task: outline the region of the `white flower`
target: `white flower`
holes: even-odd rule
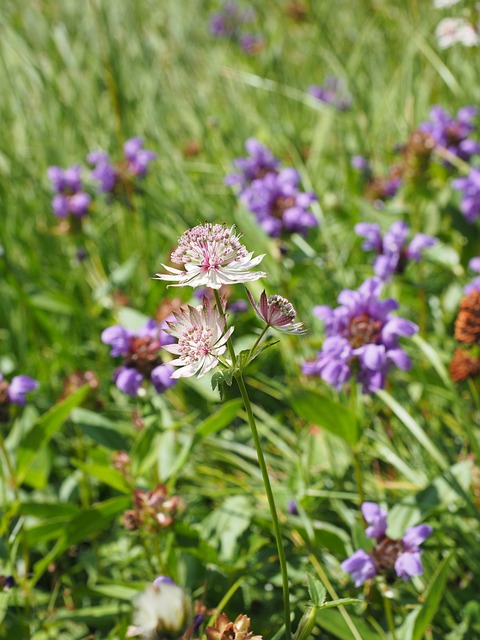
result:
[[[156,274],[156,279],[178,282],[175,286],[209,287],[217,290],[224,284],[232,284],[253,281],[265,276],[265,272],[251,272],[250,270],[262,261],[264,254],[252,259],[253,252],[248,252],[239,240],[241,236],[234,233],[234,227],[228,229],[225,225],[205,223],[188,230],[180,237],[178,247],[171,255],[172,262],[184,265],[184,271],[174,268],[162,265],[168,272],[167,274]]]
[[[461,0],[433,0],[433,2],[434,8],[439,9],[448,8],[458,3]]]
[[[181,588],[173,583],[162,582],[151,585],[137,597],[135,604],[134,622],[135,626],[134,633],[138,635],[143,635],[149,638],[156,638],[159,631],[182,632],[191,614],[191,607],[189,599]]]
[[[445,18],[438,24],[435,32],[437,39],[438,46],[443,49],[451,46],[459,42],[465,46],[474,46],[480,44],[480,39],[479,35],[474,28],[472,24],[463,19],[457,18]]]
[[[201,377],[217,366],[219,357],[226,351],[226,343],[233,331],[233,326],[226,331],[225,319],[220,314],[216,306],[212,307],[208,298],[204,297],[202,306],[196,308],[189,306],[173,314],[177,322],[167,322],[169,328],[165,331],[178,339],[176,344],[166,345],[162,348],[179,357],[168,364],[181,367],[172,374],[172,378],[190,377],[196,374]]]

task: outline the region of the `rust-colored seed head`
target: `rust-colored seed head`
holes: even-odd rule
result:
[[[250,630],[249,632],[250,623],[250,619],[244,614],[239,615],[234,622],[231,622],[226,614],[223,613],[215,619],[215,626],[210,626],[206,628],[205,632],[208,640],[262,640],[262,636],[254,636]]]
[[[456,382],[460,382],[479,375],[480,371],[480,359],[469,354],[469,352],[462,349],[455,349],[452,360],[450,364],[450,377]]]
[[[458,341],[469,344],[480,343],[480,292],[475,290],[463,298],[460,304],[460,309],[455,324],[455,331],[454,336]]]

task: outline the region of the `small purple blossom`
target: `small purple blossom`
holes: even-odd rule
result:
[[[145,177],[148,172],[149,164],[155,159],[156,155],[153,151],[143,148],[144,142],[141,137],[135,137],[126,141],[123,147],[124,156],[124,160],[117,164],[112,164],[108,154],[104,151],[95,151],[88,154],[87,161],[94,166],[91,173],[92,177],[98,184],[99,190],[104,193],[113,193],[119,183],[131,181],[132,179]]]
[[[0,405],[9,404],[16,404],[22,406],[26,405],[26,394],[37,389],[39,386],[39,382],[31,377],[23,375],[14,376],[9,383],[4,379],[0,372]]]
[[[259,224],[270,237],[278,237],[284,234],[299,233],[305,236],[309,229],[318,225],[318,221],[312,212],[307,209],[317,199],[315,194],[311,192],[300,192],[298,185],[300,179],[298,172],[291,168],[281,169],[278,173],[268,173],[262,178],[253,180],[249,187],[242,193],[241,199],[250,211],[254,213]]]
[[[432,108],[430,112],[430,120],[423,123],[419,126],[419,130],[429,134],[432,138],[436,146],[444,148],[452,154],[467,162],[469,161],[472,155],[480,153],[480,144],[469,136],[477,129],[472,122],[477,113],[477,109],[472,106],[461,108],[457,113],[456,118],[452,118],[448,112],[437,105]]]
[[[312,85],[308,87],[308,93],[318,100],[335,107],[338,111],[344,111],[350,109],[352,101],[352,96],[348,91],[344,80],[333,76],[327,76],[323,85]]]
[[[236,3],[232,1],[227,1],[219,11],[212,14],[210,18],[210,32],[214,38],[223,38],[235,41],[240,42],[242,35],[241,31],[243,26],[253,20],[255,16],[253,10],[249,9],[241,10]]]
[[[126,164],[126,170],[129,175],[133,177],[144,177],[148,171],[148,166],[156,157],[156,153],[150,150],[143,148],[144,142],[141,137],[135,137],[126,141],[123,148]]]
[[[414,235],[408,246],[406,241],[409,234],[409,226],[401,220],[393,223],[383,237],[380,230],[380,225],[373,223],[358,223],[354,229],[356,234],[365,239],[361,247],[367,251],[374,250],[377,254],[374,264],[375,275],[387,282],[395,273],[403,273],[409,260],[420,261],[423,251],[437,243],[437,238],[421,233]]]
[[[364,502],[361,508],[365,519],[370,526],[366,528],[366,534],[376,540],[376,546],[368,553],[362,549],[357,550],[351,557],[341,563],[342,569],[351,575],[356,587],[378,574],[395,575],[405,581],[412,577],[421,575],[423,571],[420,546],[431,534],[433,530],[429,525],[424,524],[407,528],[401,539],[391,539],[386,535],[387,523],[387,512],[374,502]]]
[[[411,366],[411,360],[398,344],[399,337],[411,337],[419,329],[414,323],[399,317],[392,316],[391,312],[398,308],[398,304],[392,297],[385,300],[379,299],[383,283],[378,277],[366,280],[357,290],[343,290],[338,297],[339,306],[334,309],[324,305],[315,307],[314,314],[325,322],[326,337],[322,349],[317,355],[316,361],[303,363],[303,372],[309,375],[318,375],[331,386],[340,390],[355,372],[364,393],[371,393],[384,388],[388,372],[393,366],[407,371]]]
[[[475,222],[480,215],[480,168],[472,167],[468,176],[459,178],[452,181],[453,188],[462,192],[462,198],[460,206],[460,209],[469,223]]]
[[[464,293],[468,295],[469,294],[476,290],[480,292],[480,276],[477,276],[469,283],[464,287]],[[475,257],[470,260],[468,266],[470,270],[480,274],[480,257]]]
[[[225,179],[225,184],[232,186],[238,186],[241,194],[251,184],[253,180],[261,178],[267,173],[276,172],[280,162],[267,147],[254,138],[250,138],[245,141],[245,146],[248,156],[235,159],[232,164],[240,171],[228,175]]]
[[[91,201],[90,197],[83,189],[81,174],[81,167],[77,165],[65,169],[55,166],[48,167],[48,175],[53,189],[56,193],[52,200],[52,208],[56,216],[62,218],[71,215],[80,219],[87,214]]]
[[[137,396],[144,379],[150,380],[156,391],[161,394],[176,383],[171,377],[174,371],[171,365],[163,363],[160,356],[160,349],[174,340],[165,331],[166,323],[160,324],[150,318],[138,331],[131,331],[120,325],[116,325],[106,328],[101,335],[101,341],[111,347],[110,356],[115,357],[123,357],[123,364],[114,371],[113,379],[118,389],[124,393],[133,397]]]

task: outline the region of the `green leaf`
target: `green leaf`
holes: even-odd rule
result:
[[[28,468],[34,458],[43,446],[47,444],[55,434],[63,425],[72,410],[83,402],[90,391],[88,384],[84,386],[53,407],[46,413],[41,416],[33,427],[19,444],[17,460],[17,480],[20,484],[27,474]]]
[[[332,609],[323,608],[318,611],[317,618],[317,624],[332,635],[332,636],[341,640],[352,640],[352,632],[339,611]],[[362,640],[378,640],[378,634],[374,631],[361,619],[350,614],[350,617],[358,632]]]
[[[124,476],[118,470],[113,467],[107,467],[99,464],[87,463],[79,460],[73,459],[72,464],[86,473],[96,478],[107,485],[123,493],[127,494],[131,494],[131,489]]]
[[[195,433],[195,440],[206,437],[215,433],[227,426],[231,424],[234,419],[237,415],[242,406],[242,401],[239,399],[234,399],[222,405],[220,409],[200,424]]]
[[[345,407],[335,402],[318,391],[313,389],[297,388],[292,391],[290,400],[293,408],[299,416],[312,423],[322,427],[346,441],[350,446],[354,447],[358,442],[361,434],[359,430],[355,414]]]
[[[313,604],[320,606],[324,604],[326,596],[326,590],[324,586],[320,580],[314,576],[310,574],[307,575],[309,584],[308,588],[311,599]]]

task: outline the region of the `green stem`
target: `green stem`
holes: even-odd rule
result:
[[[386,597],[383,593],[382,596],[387,623],[391,636],[392,640],[396,640],[395,626],[394,623],[391,605],[390,599]]]
[[[287,640],[291,640],[290,604],[289,597],[288,577],[286,560],[275,502],[271,486],[266,463],[261,444],[260,439],[247,390],[241,372],[235,376],[243,400],[257,453],[258,460],[261,471],[270,510],[278,553],[282,579],[286,636]]]
[[[218,290],[214,289],[214,294],[218,311],[225,323],[225,330],[226,328],[226,315],[223,309],[223,307]],[[230,355],[232,362],[232,367],[235,367],[236,361],[236,357],[232,342],[229,338],[227,343]]]
[[[250,357],[251,357],[257,347],[268,330],[268,329],[270,325],[266,325],[266,326],[261,333],[251,348],[249,353]]]

